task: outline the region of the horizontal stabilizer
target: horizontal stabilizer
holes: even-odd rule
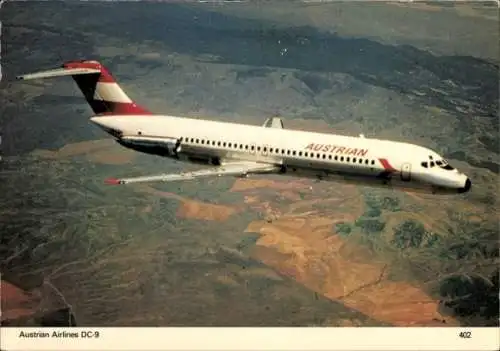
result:
[[[69,61],[64,63],[61,68],[58,68],[20,75],[16,77],[19,80],[29,80],[58,77],[71,76],[84,96],[86,100],[96,115],[151,115],[151,112],[135,103],[122,89],[106,68],[100,62],[93,60],[80,60],[78,61]]]
[[[29,80],[47,78],[57,77],[64,76],[69,76],[87,74],[94,74],[102,72],[98,69],[86,68],[58,68],[60,69],[55,69],[43,71],[17,76],[16,79],[21,80]]]
[[[271,117],[266,120],[262,126],[266,128],[273,128],[284,129],[284,125],[282,119],[279,117]]]

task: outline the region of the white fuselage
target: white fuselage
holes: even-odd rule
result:
[[[283,174],[312,177],[324,180],[330,180],[388,187],[399,187],[419,191],[438,193],[459,193],[469,191],[471,181],[463,174],[454,169],[434,151],[423,147],[407,143],[376,139],[257,126],[172,116],[150,115],[95,116],[91,120],[116,138],[123,145],[143,152],[160,155],[186,161],[216,164],[238,160],[256,161],[280,166]]]

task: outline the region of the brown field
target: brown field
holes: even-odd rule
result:
[[[235,208],[223,205],[209,204],[198,201],[183,199],[181,204],[177,212],[177,216],[181,218],[189,218],[202,220],[217,221],[225,221],[232,215],[240,211]]]
[[[166,198],[171,198],[180,201],[180,204],[176,214],[181,218],[187,218],[212,221],[225,221],[232,215],[241,211],[240,208],[230,206],[205,203],[203,202],[185,198],[174,193],[166,192],[155,189],[150,186],[142,184],[136,187],[138,191]]]
[[[238,178],[235,182],[233,186],[230,191],[235,192],[240,192],[255,189],[267,188],[271,188],[279,190],[297,190],[309,188],[305,181],[301,180],[294,180],[286,182],[284,181],[277,181],[262,179]]]
[[[307,216],[307,218],[282,219],[272,223],[252,222],[246,230],[262,234],[252,254],[266,264],[274,268],[279,272],[290,276],[310,289],[331,299],[340,301],[347,306],[355,309],[373,318],[399,326],[424,325],[433,325],[446,319],[438,311],[438,301],[434,301],[423,291],[410,283],[389,281],[386,277],[386,267],[390,264],[365,248],[346,241],[337,235],[332,235],[330,228],[333,219]],[[448,326],[457,322],[447,319]]]
[[[1,321],[9,320],[32,315],[36,312],[37,307],[40,303],[40,298],[26,292],[10,283],[3,280],[2,279],[0,292],[2,312],[1,317]]]

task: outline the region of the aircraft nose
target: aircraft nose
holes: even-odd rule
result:
[[[458,193],[464,193],[468,192],[471,188],[471,186],[472,184],[470,179],[468,177],[465,182],[464,187],[460,188],[458,191]]]

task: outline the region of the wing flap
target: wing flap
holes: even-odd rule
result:
[[[218,176],[243,176],[248,174],[267,173],[278,171],[279,167],[275,165],[252,162],[232,162],[211,168],[207,168],[200,170],[175,174],[163,174],[147,176],[143,176],[130,178],[110,178],[106,180],[106,184],[113,185],[148,182],[157,182],[155,181],[167,182],[183,180],[193,180],[199,178]]]

